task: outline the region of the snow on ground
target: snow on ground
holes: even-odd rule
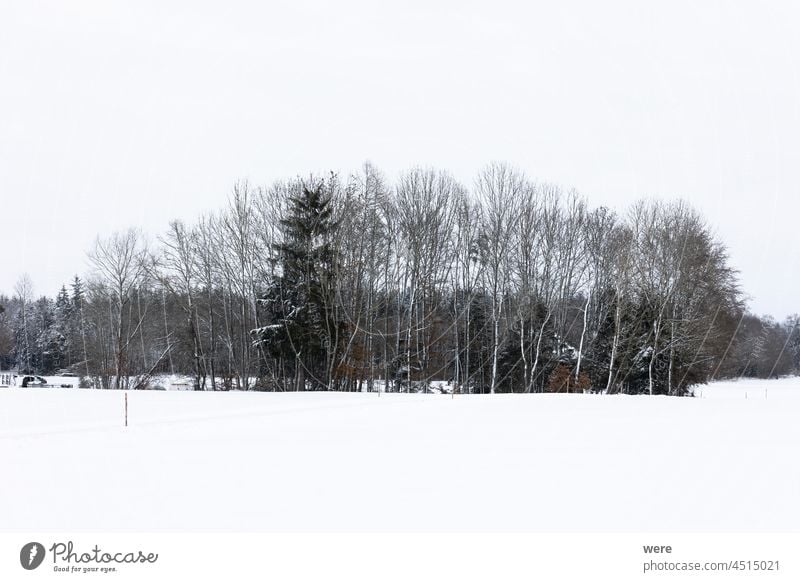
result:
[[[795,400],[800,406],[800,378],[785,378],[780,380],[741,379],[737,381],[719,382],[697,386],[694,390],[695,396],[699,398],[726,399],[782,399]]]
[[[800,378],[778,381],[725,383],[704,387],[698,398],[638,397],[586,395],[527,395],[461,396],[413,394],[128,392],[130,427],[123,427],[123,393],[116,391],[0,388],[0,530],[91,530],[366,531],[797,531],[800,527]]]

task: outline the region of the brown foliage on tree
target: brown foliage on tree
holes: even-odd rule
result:
[[[581,393],[591,388],[591,382],[588,376],[584,371],[580,373],[577,380],[575,379],[574,372],[571,367],[563,363],[559,363],[549,377],[547,387],[547,392],[552,392]]]

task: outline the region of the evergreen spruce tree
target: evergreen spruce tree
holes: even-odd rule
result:
[[[73,307],[71,299],[65,285],[63,285],[56,298],[55,305],[55,339],[58,345],[58,349],[61,355],[61,367],[69,367],[73,362],[72,354],[73,348],[70,335],[70,329]]]
[[[69,345],[72,346],[74,363],[82,362],[81,371],[88,377],[90,374],[87,349],[86,332],[86,327],[84,309],[86,302],[83,282],[76,274],[71,285],[71,300],[72,308],[69,329]]]
[[[333,240],[337,224],[333,217],[332,198],[326,183],[319,181],[303,185],[298,194],[290,199],[288,216],[282,220],[283,240],[276,246],[278,266],[276,277],[262,301],[269,311],[273,324],[258,330],[262,344],[274,357],[283,358],[288,369],[294,373],[294,390],[304,390],[308,383],[315,389],[330,389],[334,373],[335,354],[340,334],[340,325],[335,316],[335,287],[337,271]]]
[[[63,359],[62,346],[56,324],[55,302],[47,297],[42,297],[34,303],[33,315],[34,337],[35,350],[33,360],[34,369],[43,374],[52,374],[61,367]]]

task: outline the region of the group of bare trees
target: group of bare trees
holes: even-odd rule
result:
[[[196,389],[249,389],[426,390],[432,381],[447,381],[458,392],[597,391],[680,395],[698,381],[738,375],[779,375],[797,368],[797,326],[764,320],[747,313],[723,244],[715,239],[702,217],[684,202],[641,201],[620,215],[607,208],[590,208],[578,193],[531,180],[508,164],[492,164],[481,170],[470,189],[443,171],[417,167],[402,174],[393,186],[372,164],[349,176],[279,182],[265,189],[237,182],[224,209],[188,225],[178,221],[153,242],[136,229],[99,239],[89,255],[93,272],[68,298],[70,322],[62,342],[70,354],[58,360],[103,387],[123,388],[144,385],[154,373],[190,374]],[[22,282],[14,306],[22,315],[17,352],[30,359],[30,284]],[[313,219],[321,210],[331,214],[325,221]],[[31,368],[31,361],[17,359],[16,366]]]

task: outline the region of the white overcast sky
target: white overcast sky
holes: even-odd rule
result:
[[[53,293],[74,275],[87,272],[86,253],[96,235],[135,225],[155,235],[173,218],[189,219],[222,206],[236,178],[263,185],[279,178],[333,169],[346,173],[370,159],[391,178],[414,164],[446,168],[469,186],[478,168],[493,159],[515,163],[531,177],[579,189],[593,206],[604,204],[620,209],[639,197],[685,198],[699,208],[729,247],[754,311],[782,316],[800,310],[800,201],[800,9],[796,2],[491,1],[313,2],[295,0],[278,2],[56,1],[0,0],[0,292],[11,293],[20,274],[29,272],[38,293]]]

